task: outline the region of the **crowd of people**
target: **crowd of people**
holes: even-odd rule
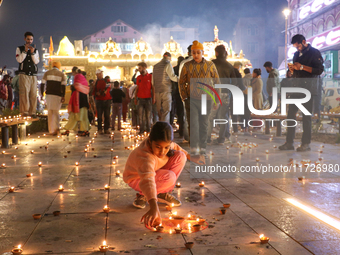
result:
[[[310,46],[302,35],[297,35],[292,38],[292,43],[297,49],[294,60],[287,71],[287,77],[280,82],[278,70],[274,68],[272,63],[268,61],[263,66],[269,75],[266,84],[266,93],[264,89],[261,68],[255,67],[251,73],[249,68],[244,68],[241,62],[237,61],[232,64],[227,61],[228,52],[223,45],[218,45],[215,49],[216,59],[209,61],[203,57],[204,53],[203,45],[196,40],[188,48],[188,57],[178,57],[176,67],[171,65],[171,54],[167,52],[163,54],[163,58],[153,67],[153,73],[149,73],[147,63],[139,62],[130,83],[119,81],[111,82],[108,76],[104,77],[104,72],[100,69],[96,70],[97,79],[87,81],[85,72],[76,67],[72,68],[73,83],[71,87],[72,94],[69,102],[65,102],[65,90],[67,79],[61,70],[61,65],[57,62],[52,63],[53,68],[45,73],[40,88],[41,98],[46,95],[46,106],[48,110],[49,130],[51,134],[55,135],[59,134],[59,111],[62,103],[68,104],[69,120],[65,127],[64,135],[68,135],[71,130],[76,130],[80,135],[89,136],[89,130],[96,120],[98,133],[108,134],[112,131],[121,129],[121,122],[131,119],[131,123],[134,128],[139,128],[139,133],[150,132],[152,125],[158,121],[165,121],[174,127],[177,117],[177,126],[176,131],[184,142],[190,141],[191,153],[204,161],[206,154],[206,145],[211,143],[220,145],[230,141],[231,132],[235,133],[242,131],[247,133],[251,130],[248,124],[251,117],[251,113],[248,107],[248,91],[251,87],[252,104],[254,108],[259,110],[273,107],[273,89],[276,88],[279,94],[281,87],[297,86],[291,81],[295,77],[304,77],[309,78],[318,77],[323,71],[323,61],[319,51]],[[35,117],[37,106],[37,99],[36,95],[39,54],[33,43],[33,33],[27,31],[24,36],[25,44],[16,48],[16,58],[20,67],[13,78],[5,74],[0,84],[0,110],[8,108],[18,107],[22,116],[30,116]],[[234,98],[228,89],[214,89],[215,84],[233,84],[244,93],[244,115],[234,115]],[[311,112],[318,112],[315,101],[321,85],[315,84],[307,88],[313,95],[307,107]],[[217,140],[212,140],[213,118],[232,120],[232,129],[228,123],[218,126],[218,136]],[[310,119],[304,118],[304,138],[301,150],[309,149],[310,137]],[[216,96],[207,98],[207,114],[202,114],[201,98],[207,91],[214,92],[220,96],[218,101]],[[280,149],[293,149],[292,141],[295,133],[295,128],[288,128],[287,143]],[[253,121],[251,129],[255,130],[260,128],[262,121]],[[287,112],[290,118],[295,114],[298,108],[289,107],[291,113]]]
[[[278,71],[269,60],[263,66],[269,75],[266,84],[265,94],[261,68],[254,68],[252,74],[249,68],[243,68],[242,63],[237,61],[232,64],[227,61],[228,52],[224,46],[220,45],[215,48],[216,59],[211,61],[204,58],[204,48],[200,42],[194,41],[188,48],[188,57],[178,57],[176,67],[171,65],[171,53],[165,52],[161,61],[154,66],[153,73],[148,73],[146,62],[139,62],[130,84],[118,81],[111,82],[101,69],[96,70],[97,80],[87,80],[85,72],[76,67],[72,69],[73,83],[71,87],[72,94],[68,104],[69,119],[62,134],[67,136],[72,129],[82,136],[89,136],[90,125],[94,125],[97,118],[97,131],[100,135],[122,130],[122,121],[127,122],[131,120],[132,127],[138,129],[141,135],[148,132],[149,136],[128,156],[124,173],[124,181],[132,188],[138,192],[133,204],[138,208],[144,208],[148,201],[150,209],[143,217],[145,223],[151,225],[160,220],[160,215],[157,201],[177,206],[181,206],[181,200],[170,194],[187,160],[200,164],[205,164],[207,144],[221,145],[230,142],[231,133],[243,132],[247,135],[251,128],[255,130],[261,126],[262,121],[253,121],[251,127],[248,125],[252,117],[248,105],[249,100],[255,109],[260,110],[272,107],[276,90],[280,94],[280,87],[297,87],[307,89],[313,97],[307,102],[302,104],[308,111],[313,112],[313,99],[318,98],[320,76],[324,69],[320,52],[307,43],[303,35],[298,34],[293,37],[291,42],[297,50],[287,72],[287,77],[280,82]],[[13,79],[5,75],[0,84],[0,108],[19,107],[22,116],[34,116],[36,112],[36,78],[39,55],[33,44],[33,34],[28,31],[25,35],[25,46],[18,46],[16,57],[19,63],[19,70]],[[53,135],[59,134],[59,109],[65,101],[65,91],[67,80],[59,62],[53,62],[51,70],[47,71],[44,75],[40,89],[41,96],[45,95],[48,118],[49,132]],[[311,116],[303,113],[303,129],[302,144],[296,151],[308,151],[311,140]],[[234,114],[235,108],[240,106],[237,100],[229,90],[216,88],[216,84],[229,84],[242,91],[244,114],[240,115]],[[287,130],[286,144],[279,146],[280,150],[294,150],[293,141],[295,134],[295,127],[291,126]],[[214,119],[232,120],[233,124],[230,129],[229,122],[219,125],[217,140],[212,140],[213,124]],[[174,142],[174,126],[181,142],[190,142],[190,154]],[[296,121],[297,105],[289,105],[287,119]],[[204,97],[206,103],[204,107],[201,105]]]

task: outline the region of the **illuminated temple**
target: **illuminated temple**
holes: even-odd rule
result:
[[[152,72],[153,66],[161,60],[162,56],[160,53],[154,53],[150,44],[142,38],[134,44],[131,53],[123,54],[119,44],[110,37],[100,52],[90,52],[86,46],[83,50],[83,40],[76,41],[74,46],[66,36],[59,42],[59,47],[57,52],[52,51],[45,53],[43,57],[46,64],[56,61],[61,62],[62,70],[69,74],[73,66],[76,66],[83,70],[87,73],[87,79],[96,79],[95,72],[98,68],[103,69],[105,75],[110,76],[111,80],[115,80],[130,81],[136,67],[139,62],[144,61],[148,66],[148,71]],[[238,61],[242,62],[244,67],[251,67],[249,60],[245,59],[242,51],[238,54],[233,51],[231,41],[229,45],[224,41],[218,39],[218,29],[215,25],[214,33],[216,38],[210,42],[204,42],[204,46],[205,58],[210,59],[215,58],[214,49],[217,45],[224,44],[228,52],[228,61],[231,63]],[[172,53],[172,64],[176,66],[178,57],[183,55],[182,47],[171,37],[169,42],[165,43],[161,53],[168,52]],[[45,68],[50,68],[46,65]]]

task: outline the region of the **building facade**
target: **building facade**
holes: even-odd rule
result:
[[[105,47],[106,42],[110,40],[110,37],[114,42],[118,43],[123,53],[130,53],[133,49],[134,43],[136,43],[139,39],[143,37],[143,34],[133,27],[125,22],[121,20],[117,20],[117,21],[95,33],[91,35],[86,36],[83,40],[83,46],[88,48],[89,51],[97,52],[101,52]]]
[[[324,59],[325,72],[324,73],[324,86],[339,86],[338,78],[340,71],[339,61],[340,51],[340,0],[288,0],[288,5],[291,13],[288,19],[288,53],[287,51],[288,60],[291,61],[296,50],[290,43],[292,37],[296,34],[301,34],[305,36],[308,43],[309,43],[314,47],[320,50]]]

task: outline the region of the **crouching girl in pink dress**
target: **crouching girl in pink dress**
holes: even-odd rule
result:
[[[190,155],[173,141],[173,130],[170,124],[166,122],[156,122],[152,128],[149,137],[144,140],[136,149],[132,151],[127,160],[123,176],[124,181],[132,188],[138,192],[134,201],[133,205],[138,208],[145,208],[147,201],[150,206],[149,210],[142,218],[146,225],[153,226],[161,222],[161,218],[157,202],[164,203],[170,205],[177,206],[181,206],[181,201],[170,193],[173,189],[179,176],[183,169],[187,160],[190,160]]]

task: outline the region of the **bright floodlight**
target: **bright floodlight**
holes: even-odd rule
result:
[[[320,211],[310,207],[301,203],[295,199],[291,198],[286,198],[285,200],[290,203],[299,208],[310,214],[329,225],[337,229],[338,230],[340,230],[340,222],[338,219],[331,217]]]
[[[289,9],[285,9],[283,12],[283,14],[284,14],[287,19],[291,11]]]

